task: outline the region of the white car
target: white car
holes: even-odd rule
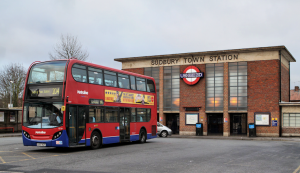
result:
[[[171,137],[172,133],[172,130],[166,126],[162,125],[161,123],[157,122],[157,132],[160,137],[167,137],[169,134]]]

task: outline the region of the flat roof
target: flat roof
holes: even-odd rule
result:
[[[291,62],[296,62],[295,58],[292,55],[285,46],[272,46],[270,47],[265,47],[247,48],[238,49],[222,50],[213,51],[197,52],[184,53],[172,54],[157,55],[147,56],[134,57],[120,58],[116,58],[113,60],[120,62],[136,61],[141,60],[147,60],[157,58],[165,58],[182,57],[190,56],[209,55],[219,54],[236,53],[254,52],[261,51],[271,51],[282,50],[286,52],[289,56],[289,57],[287,60]]]

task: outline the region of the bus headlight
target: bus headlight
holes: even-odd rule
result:
[[[62,131],[58,131],[60,132],[56,132],[53,136],[52,140],[54,140],[58,138],[62,135]]]
[[[26,138],[31,139],[29,133],[28,133],[25,131],[23,131],[23,133]]]

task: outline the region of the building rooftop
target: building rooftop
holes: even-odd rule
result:
[[[295,86],[295,88],[291,90],[290,91],[290,100],[291,102],[300,101],[300,95],[299,86]]]
[[[249,48],[238,49],[222,50],[213,51],[197,52],[184,53],[172,54],[159,55],[147,56],[133,57],[121,58],[117,58],[113,60],[120,62],[136,61],[143,60],[147,60],[155,58],[169,58],[180,57],[193,56],[212,55],[220,54],[237,53],[255,52],[262,51],[273,51],[282,50],[282,54],[288,55],[287,56],[287,60],[291,62],[296,62],[295,58],[292,55],[287,49],[285,46],[273,46],[269,47],[265,47]]]

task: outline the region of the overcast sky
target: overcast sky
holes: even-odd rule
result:
[[[280,1],[274,0],[230,0],[212,0],[208,1],[194,0],[110,0],[103,1],[97,0],[86,0],[82,1],[70,0],[38,0],[34,1],[28,0],[0,0],[0,67],[17,62],[22,64],[27,69],[32,62],[49,60],[49,53],[59,41],[61,34],[77,36],[84,49],[88,51],[90,55],[86,61],[115,68],[121,69],[121,62],[114,62],[115,58],[168,54],[220,50],[259,47],[285,45],[297,62],[291,63],[291,89],[296,85],[300,85],[300,51],[299,47],[300,35],[300,1],[292,0],[284,0]]]

